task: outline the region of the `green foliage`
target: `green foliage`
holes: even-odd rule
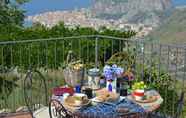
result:
[[[179,98],[178,95],[178,88],[177,90],[175,86],[176,86],[177,80],[175,80],[166,72],[162,70],[159,71],[156,67],[157,66],[153,65],[150,67],[149,67],[145,65],[141,65],[140,69],[141,68],[142,69],[144,68],[143,76],[143,80],[149,88],[149,89],[153,89],[158,90],[158,91],[163,99],[164,99],[164,101],[159,110],[160,112],[168,114],[175,114],[177,109],[177,103]],[[141,76],[140,74],[139,79]]]
[[[18,8],[20,4],[24,4],[23,3],[27,2],[27,0],[18,0],[14,1],[8,0],[1,0],[0,3],[0,22],[1,28],[3,24],[3,28],[5,26],[13,25],[17,26],[15,25],[21,26],[23,24],[24,18],[24,11]]]
[[[8,76],[6,76],[2,74],[0,76],[0,104],[3,100],[5,103],[7,98],[8,98],[15,88],[17,88],[18,85],[15,83],[17,81],[17,77],[12,75]],[[0,107],[1,109],[1,104]]]
[[[67,37],[85,35],[103,35],[119,37],[124,38],[129,38],[135,35],[136,33],[133,31],[125,31],[113,30],[105,28],[104,27],[99,30],[95,30],[94,28],[88,27],[82,27],[78,26],[74,28],[70,28],[65,26],[63,22],[62,22],[57,25],[51,28],[48,28],[40,24],[35,24],[31,27],[26,28],[20,27],[13,25],[2,25],[0,28],[0,39],[1,41],[6,40],[22,40],[35,39],[48,38]]]
[[[17,4],[21,5],[25,3],[31,1],[29,0],[14,0],[18,3]]]
[[[110,66],[111,65],[115,64],[126,69],[127,70],[132,67],[132,64],[133,66],[135,61],[134,60],[134,56],[132,54],[128,54],[131,52],[127,52],[123,51],[123,52],[116,53],[113,55],[112,56],[107,62]]]
[[[30,43],[26,44],[9,45],[3,46],[3,50],[0,50],[0,52],[5,57],[0,57],[0,63],[8,67],[10,67],[13,65],[25,67],[27,68],[30,64],[45,67],[58,67],[65,63],[68,51],[71,50],[76,54],[79,59],[86,63],[94,62],[95,56],[95,40],[91,40],[91,38],[81,38],[77,39],[72,39],[52,41]],[[63,22],[62,22],[52,28],[48,28],[40,24],[34,24],[32,27],[24,28],[18,26],[10,25],[4,27],[0,27],[0,40],[3,41],[10,40],[14,41],[19,40],[33,40],[51,38],[68,37],[84,35],[106,35],[118,37],[127,38],[134,36],[135,32],[131,31],[125,32],[117,30],[111,30],[103,27],[98,31],[93,28],[85,27],[80,27],[80,26],[73,28],[66,27]],[[99,59],[103,65],[106,53],[110,53],[108,54],[111,55],[112,47],[114,52],[118,52],[120,43],[120,41],[118,40],[113,41],[106,38],[102,38],[101,40],[98,40],[99,50]],[[124,47],[126,45],[121,45]],[[113,47],[112,46],[113,43]]]
[[[132,86],[132,90],[138,90],[136,89],[144,90],[148,87],[143,83],[145,82],[142,81],[140,82],[135,82]]]

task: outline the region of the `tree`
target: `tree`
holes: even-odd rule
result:
[[[18,7],[26,2],[28,2],[28,0],[18,0],[12,1],[14,0],[10,1],[12,0],[1,0],[0,3],[0,25],[6,25],[4,26],[11,25],[16,25],[21,26],[23,24],[24,20],[24,11]]]

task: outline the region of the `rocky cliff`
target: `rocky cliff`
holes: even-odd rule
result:
[[[110,19],[118,19],[120,18],[127,22],[138,22],[148,24],[158,24],[161,16],[163,15],[165,11],[169,11],[172,7],[172,3],[171,0],[92,0],[94,1],[92,7],[92,15],[96,17]]]
[[[184,6],[180,6],[182,7],[177,7],[172,13],[170,16],[165,19],[164,18],[164,23],[162,23],[162,25],[152,32],[151,33],[149,36],[149,38],[153,40],[157,40],[157,39],[162,43],[172,43],[181,44],[185,45],[186,43],[186,19],[185,21],[186,17],[186,7]]]

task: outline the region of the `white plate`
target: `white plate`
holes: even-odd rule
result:
[[[103,101],[99,101],[98,99],[95,98],[97,97],[95,97],[90,100],[93,102],[101,102]]]
[[[74,96],[81,97],[87,97],[87,95],[82,93],[74,93]]]
[[[104,102],[107,103],[111,103],[112,104],[122,101],[124,99],[126,99],[126,97],[120,96],[119,99],[114,102]],[[99,103],[105,103],[103,102],[96,99],[96,97],[92,99],[91,100],[94,105],[95,105]]]
[[[127,97],[124,96],[120,96],[119,101],[121,101]]]

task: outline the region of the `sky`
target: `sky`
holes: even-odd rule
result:
[[[48,11],[65,10],[71,10],[76,8],[80,8],[84,7],[85,8],[91,5],[91,0],[31,0],[30,2],[23,5],[22,8],[26,10],[26,15],[32,15],[45,12]],[[181,5],[186,4],[186,0],[173,0],[173,3],[176,5]]]
[[[91,5],[91,0],[31,0],[30,2],[23,5],[23,6],[21,7],[27,11],[26,15],[33,15],[39,13],[40,13],[48,11],[65,10],[71,10],[77,8],[85,8]]]
[[[177,5],[186,5],[186,0],[173,0],[174,4]]]

